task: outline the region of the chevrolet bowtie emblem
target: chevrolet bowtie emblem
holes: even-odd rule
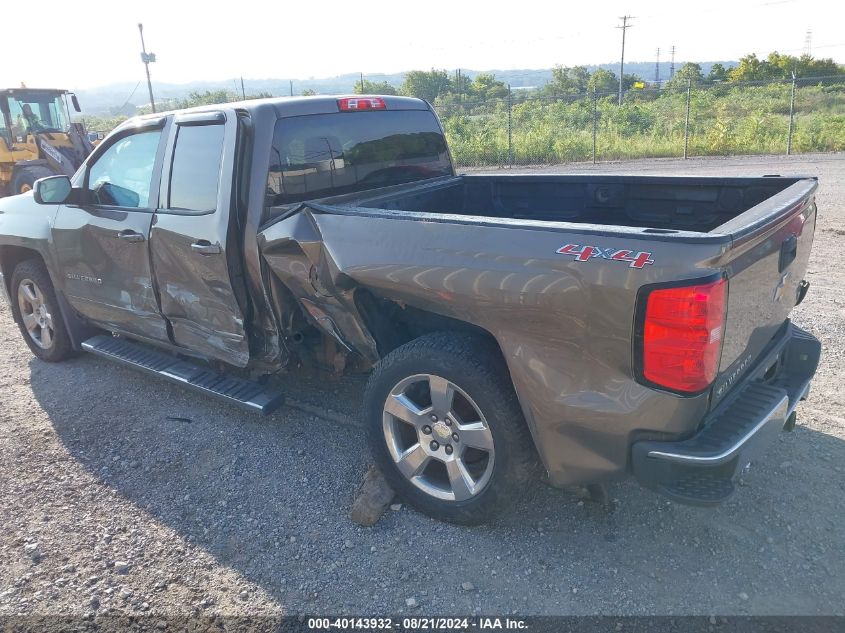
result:
[[[774,290],[773,297],[773,302],[777,303],[780,302],[783,297],[787,281],[790,273],[785,273],[780,279],[777,285]]]

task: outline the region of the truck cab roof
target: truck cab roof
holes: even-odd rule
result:
[[[198,113],[228,109],[244,110],[252,114],[274,111],[277,118],[321,114],[338,113],[340,109],[338,104],[339,100],[349,98],[357,99],[376,98],[383,100],[386,110],[431,110],[430,105],[424,100],[410,97],[387,95],[319,95],[315,96],[275,97],[268,98],[245,100],[220,104],[212,104],[143,115],[127,120],[120,126],[133,127],[139,121],[146,121],[172,115]]]

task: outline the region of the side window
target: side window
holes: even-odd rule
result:
[[[198,126],[180,126],[177,133],[171,171],[168,209],[204,213],[214,211],[217,206],[218,187],[222,159],[225,125],[200,125]]]
[[[93,193],[95,203],[105,205],[135,208],[148,208],[150,204],[150,192],[156,155],[161,134],[160,129],[131,135],[120,139],[108,148],[89,169],[88,180],[88,187]]]
[[[9,99],[8,103],[10,114],[10,119],[12,127],[10,132],[17,142],[24,142],[27,131],[27,127],[23,118],[21,104],[15,99]]]

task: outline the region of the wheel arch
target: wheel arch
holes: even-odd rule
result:
[[[43,256],[39,251],[25,247],[12,245],[0,245],[0,273],[5,291],[11,296],[11,279],[13,271],[21,262],[32,259],[37,259],[46,267],[46,263]]]
[[[539,450],[537,430],[533,412],[514,378],[510,364],[497,337],[490,331],[476,324],[390,299],[380,298],[366,288],[360,287],[354,293],[354,302],[364,326],[376,342],[379,359],[382,358],[398,347],[427,334],[438,332],[459,332],[476,336],[488,343],[491,350],[500,361],[515,394],[533,442],[543,460],[543,466],[547,467],[544,457],[544,452]]]
[[[99,332],[99,330],[90,325],[77,315],[66,299],[43,255],[38,250],[16,245],[0,245],[0,281],[11,302],[13,295],[11,285],[13,272],[20,263],[30,260],[36,260],[43,265],[52,283],[53,287],[65,327],[69,335],[73,349],[77,351],[82,349],[81,345],[83,341]]]
[[[494,345],[499,355],[504,359],[501,347],[492,332],[476,324],[392,299],[380,298],[366,288],[357,288],[354,294],[354,302],[363,322],[376,344],[379,359],[400,346],[426,334],[448,331],[474,335],[487,340]]]
[[[40,166],[49,168],[49,162],[45,159],[32,159],[30,160],[21,160],[16,162],[13,167],[13,174],[23,169],[36,166]]]

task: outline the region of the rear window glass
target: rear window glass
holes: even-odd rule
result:
[[[445,140],[434,115],[428,111],[375,111],[365,112],[322,114],[279,119],[276,124],[270,162],[267,192],[267,207],[387,186],[451,174],[451,165]]]

